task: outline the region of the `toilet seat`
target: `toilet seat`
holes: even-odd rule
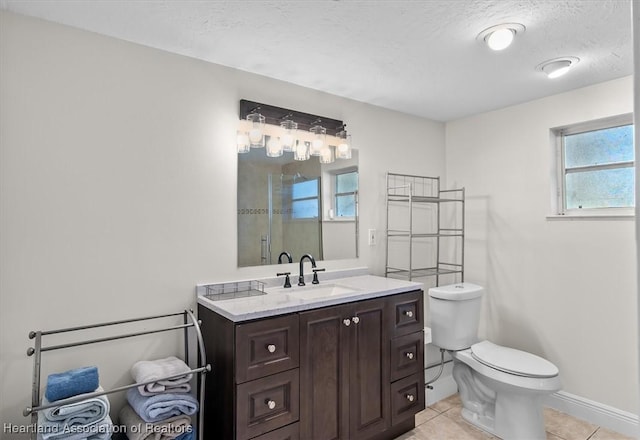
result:
[[[538,356],[523,351],[501,346],[488,341],[482,341],[471,346],[471,353],[472,357],[479,362],[489,367],[506,373],[524,377],[539,378],[552,378],[559,374],[558,368],[552,363]]]

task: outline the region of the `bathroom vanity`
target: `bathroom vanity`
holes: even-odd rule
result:
[[[262,295],[214,301],[200,293],[198,297],[198,310],[207,356],[213,371],[206,377],[206,398],[203,416],[205,438],[274,440],[297,439],[392,439],[414,427],[414,415],[424,408],[424,338],[423,295],[421,284],[367,275],[322,280],[320,284],[285,289],[279,286],[265,288]]]

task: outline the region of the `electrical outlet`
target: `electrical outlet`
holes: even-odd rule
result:
[[[369,229],[368,232],[368,242],[370,246],[373,246],[377,244],[377,233],[376,229]]]

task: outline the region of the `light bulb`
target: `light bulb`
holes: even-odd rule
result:
[[[488,46],[493,50],[497,51],[505,49],[510,46],[513,41],[514,37],[514,33],[512,29],[508,28],[501,28],[493,32],[486,37],[486,41]]]
[[[320,163],[327,164],[334,162],[334,159],[332,149],[330,146],[325,146],[327,147],[322,148],[320,153],[319,158]]]
[[[315,156],[319,156],[324,145],[324,141],[321,139],[314,139],[311,144],[311,149],[310,154]]]
[[[272,135],[267,143],[266,154],[269,157],[278,157],[283,155],[283,150],[282,145],[279,138]]]
[[[295,144],[295,140],[297,128],[298,124],[291,120],[288,119],[284,121],[280,122],[282,134],[280,138],[282,145],[284,151],[293,151]]]
[[[294,150],[294,160],[303,161],[308,159],[309,157],[309,150],[308,146],[304,141],[298,140],[296,146]]]

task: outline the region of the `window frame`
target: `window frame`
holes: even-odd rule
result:
[[[554,211],[558,214],[548,217],[561,217],[574,219],[585,218],[591,219],[606,218],[623,218],[635,216],[635,206],[629,207],[605,207],[583,208],[566,208],[566,181],[567,169],[571,173],[610,169],[618,169],[630,167],[635,168],[637,161],[630,161],[611,163],[599,165],[591,165],[566,168],[565,163],[565,157],[564,138],[571,135],[629,125],[634,125],[633,114],[629,113],[611,117],[579,123],[558,127],[551,129],[551,134],[554,139],[555,156],[556,160],[555,167],[556,171]]]
[[[357,169],[343,169],[333,174],[332,185],[332,203],[334,207],[335,211],[335,218],[341,220],[354,220],[357,216],[357,210],[358,208],[357,204],[358,200],[357,200],[359,188],[359,173]],[[338,192],[338,177],[343,175],[356,173],[356,177],[357,187],[355,191],[342,192]],[[343,197],[346,196],[352,196],[354,201],[354,209],[355,211],[353,216],[338,216],[338,197]]]
[[[317,195],[313,196],[302,197],[296,198],[293,197],[293,186],[296,185],[296,182],[292,183],[290,202],[291,204],[291,212],[289,217],[293,221],[300,221],[311,220],[316,221],[321,218],[321,192],[320,177],[316,177],[303,182],[297,182],[300,183],[307,183],[312,181],[316,181],[317,191]],[[294,212],[293,205],[297,202],[309,201],[311,200],[315,200],[317,204],[317,215],[313,217],[300,217],[294,216]]]

